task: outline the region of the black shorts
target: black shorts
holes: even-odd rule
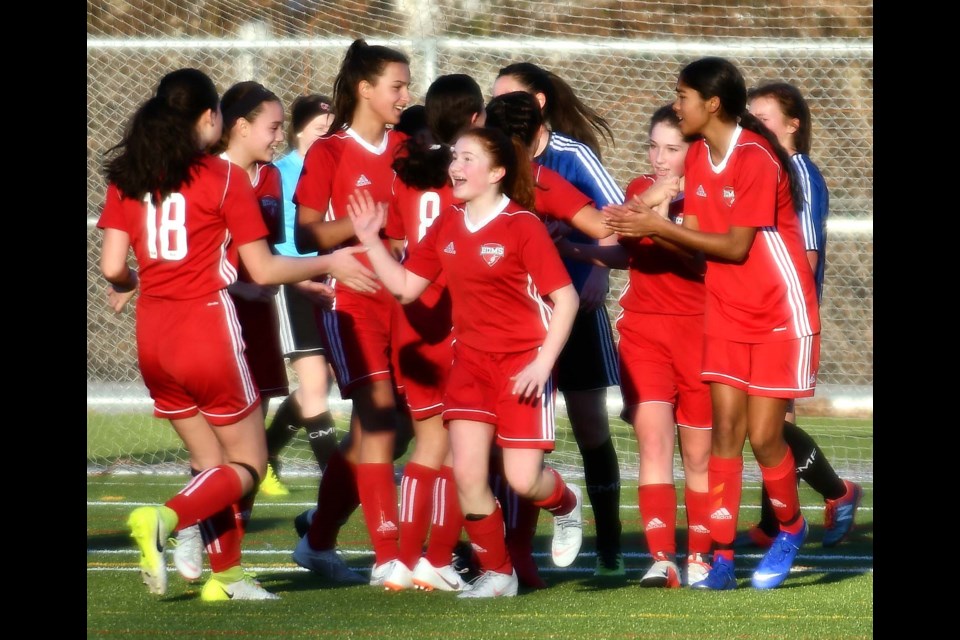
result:
[[[577,313],[570,336],[557,361],[557,388],[561,391],[586,391],[620,385],[619,361],[610,323],[605,307],[601,307],[593,312]]]
[[[277,309],[281,346],[285,358],[292,360],[311,355],[326,355],[319,329],[316,313],[320,312],[319,308],[294,285],[282,285],[279,290],[276,308]]]

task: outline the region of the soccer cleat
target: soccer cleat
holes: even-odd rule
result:
[[[479,564],[473,549],[469,542],[465,540],[461,540],[456,543],[451,558],[451,566],[463,579],[465,583],[479,576],[480,572]]]
[[[382,586],[386,589],[390,589],[385,584],[386,579],[393,571],[397,564],[402,564],[397,558],[383,563],[374,565],[371,571],[369,582],[369,586]]]
[[[772,544],[776,535],[769,535],[758,525],[751,525],[748,529],[737,536],[734,545],[736,547],[755,547],[764,549],[768,549]]]
[[[289,490],[280,480],[275,473],[272,465],[268,463],[265,478],[260,482],[259,492],[265,495],[273,497],[278,496],[286,496],[290,494]]]
[[[173,561],[178,572],[185,580],[194,581],[201,577],[203,568],[203,544],[198,524],[180,530],[171,541],[173,548]]]
[[[611,553],[598,552],[596,566],[593,575],[596,577],[618,577],[625,576],[625,566],[623,554],[619,552],[611,554]]]
[[[399,560],[395,560],[390,563],[392,567],[383,580],[383,585],[386,590],[395,591],[400,591],[414,588],[413,578],[413,574],[412,570],[408,568],[406,564]]]
[[[317,551],[310,547],[307,537],[303,536],[298,543],[292,555],[292,559],[300,566],[336,582],[352,584],[362,584],[367,583],[367,579],[347,566],[335,549]]]
[[[655,562],[640,580],[640,587],[675,588],[680,588],[680,574],[678,566],[663,553],[658,553],[653,555]]]
[[[456,596],[460,598],[479,598],[512,597],[517,595],[519,582],[515,570],[508,574],[489,571],[485,571],[476,579],[466,586],[464,590]]]
[[[151,594],[164,595],[167,589],[167,568],[164,555],[164,548],[171,528],[162,516],[159,507],[145,507],[136,508],[128,518],[127,524],[131,531],[131,536],[136,542],[140,550],[140,557],[139,562],[141,579]]]
[[[298,537],[301,538],[306,535],[311,525],[313,519],[318,508],[314,507],[298,514],[295,518],[294,524]]]
[[[824,515],[824,533],[822,541],[822,547],[833,547],[847,539],[854,527],[855,515],[861,501],[863,492],[860,485],[844,479],[846,490],[845,495],[835,500],[827,500]]]
[[[425,557],[421,557],[414,569],[412,575],[412,581],[415,587],[427,591],[462,591],[466,586],[466,582],[452,564],[439,567],[434,567]]]
[[[781,531],[770,548],[761,560],[752,576],[751,582],[753,587],[759,589],[771,589],[781,585],[788,576],[797,553],[808,535],[809,528],[807,523],[804,519],[802,528],[796,535]]]
[[[716,590],[730,590],[738,588],[734,570],[734,562],[718,555],[714,560],[712,567],[707,574],[705,578],[691,585],[693,589]]]
[[[579,486],[568,484],[576,499],[575,507],[567,514],[554,516],[554,530],[551,551],[553,562],[557,567],[566,567],[572,564],[576,558],[581,547],[583,534],[582,529],[582,494]]]
[[[706,578],[711,568],[710,564],[705,561],[700,553],[688,554],[687,561],[685,579],[684,585],[693,586],[699,582]]]
[[[280,600],[279,596],[265,590],[255,578],[253,574],[244,573],[243,579],[233,582],[225,582],[215,577],[211,577],[204,585],[201,591],[201,600],[207,602],[233,600]]]

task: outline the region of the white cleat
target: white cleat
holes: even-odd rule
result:
[[[392,562],[392,568],[383,581],[383,585],[386,590],[395,591],[400,591],[414,588],[413,577],[413,571],[407,567],[407,565],[398,559]]]
[[[458,598],[479,598],[512,597],[517,595],[519,581],[515,571],[511,571],[511,574],[507,574],[490,571],[486,571],[465,587],[462,592],[457,595]]]
[[[188,581],[194,581],[201,577],[203,568],[203,543],[198,524],[180,530],[172,540],[173,551],[172,553],[174,565],[181,576]]]
[[[573,509],[567,514],[554,517],[554,530],[551,549],[553,563],[559,567],[566,567],[572,564],[576,558],[581,547],[583,535],[582,528],[582,494],[580,489],[577,485],[567,484],[576,498],[576,503]]]
[[[439,567],[434,567],[425,557],[421,557],[414,569],[412,577],[412,581],[416,588],[428,591],[462,591],[466,588],[467,584],[462,577],[454,568],[452,564]]]

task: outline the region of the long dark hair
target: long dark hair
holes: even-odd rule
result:
[[[503,94],[493,98],[486,106],[486,126],[500,129],[508,135],[518,137],[528,149],[536,142],[540,128],[544,122],[542,113],[538,102],[532,94],[524,91],[516,91]]]
[[[426,127],[414,133],[401,149],[392,165],[400,179],[409,186],[422,190],[443,187],[450,180],[447,173],[452,155],[450,146],[459,134],[470,127],[474,116],[483,112],[484,108],[482,91],[478,83],[467,74],[451,74],[438,77],[429,87],[424,102],[424,114]]]
[[[461,137],[474,137],[491,157],[491,167],[503,167],[505,171],[500,188],[501,192],[522,206],[533,211],[535,200],[534,184],[529,158],[529,152],[516,137],[508,135],[499,129],[484,126],[466,131]]]
[[[269,102],[276,102],[282,104],[278,96],[258,82],[252,81],[243,81],[235,84],[225,91],[220,101],[223,124],[221,139],[211,149],[212,153],[221,153],[228,148],[232,128],[241,117],[251,123],[262,112],[264,103]]]
[[[327,134],[338,131],[346,125],[350,125],[358,102],[357,92],[360,82],[365,80],[373,85],[382,74],[389,63],[400,63],[409,65],[409,59],[403,52],[381,45],[368,45],[364,39],[357,39],[349,46],[334,82],[333,110],[334,117]]]
[[[147,193],[156,194],[162,199],[191,181],[191,170],[204,155],[196,136],[196,123],[207,110],[217,111],[219,98],[215,85],[206,74],[194,68],[182,68],[167,74],[161,79],[154,96],[141,105],[132,116],[121,141],[104,153],[104,174],[107,180],[116,185],[125,197],[141,200]]]
[[[799,153],[809,155],[810,151],[812,134],[811,116],[807,103],[798,88],[786,82],[771,82],[749,90],[747,94],[748,103],[756,98],[763,97],[768,97],[776,100],[782,113],[788,118],[796,118],[798,122],[797,131],[792,134],[794,146]]]
[[[600,137],[606,138],[614,145],[612,129],[606,119],[578,98],[571,87],[561,78],[555,74],[532,63],[526,62],[518,62],[500,69],[497,77],[510,76],[514,78],[531,94],[541,93],[546,97],[543,109],[544,119],[551,129],[569,136],[586,144],[601,160]]]
[[[719,118],[725,122],[739,122],[741,127],[762,136],[772,147],[789,179],[791,193],[795,204],[802,202],[802,194],[800,184],[787,151],[781,145],[774,134],[754,116],[747,111],[747,93],[745,81],[738,68],[728,60],[718,57],[705,57],[690,63],[683,68],[678,77],[678,81],[697,91],[704,100],[714,97],[719,98],[720,104]]]

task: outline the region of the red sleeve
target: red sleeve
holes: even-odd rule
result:
[[[752,145],[744,148],[742,163],[737,172],[733,192],[733,201],[729,218],[731,226],[748,227],[759,227],[773,226],[776,220],[778,183],[780,178],[786,179],[779,164],[772,152],[758,145]],[[723,195],[726,201],[726,190]]]
[[[112,228],[124,231],[130,234],[129,223],[125,216],[119,189],[112,183],[108,185],[104,206],[96,227],[103,229]]]
[[[535,218],[536,217],[523,215],[514,218],[517,222],[517,234],[520,239],[520,251],[521,261],[540,293],[544,296],[573,282],[572,281],[545,226]]]
[[[535,196],[535,206],[536,212],[541,218],[548,215],[559,220],[570,222],[574,216],[578,212],[585,206],[593,204],[593,200],[588,196],[584,194],[558,173],[546,167],[534,164]]]
[[[228,162],[228,182],[221,206],[226,222],[227,227],[234,242],[238,246],[263,238],[267,237],[268,231],[261,214],[260,205],[247,174],[238,166]]]
[[[293,198],[294,203],[325,213],[329,206],[336,167],[336,159],[332,152],[332,139],[325,139],[321,138],[312,144],[306,154],[303,167]]]

